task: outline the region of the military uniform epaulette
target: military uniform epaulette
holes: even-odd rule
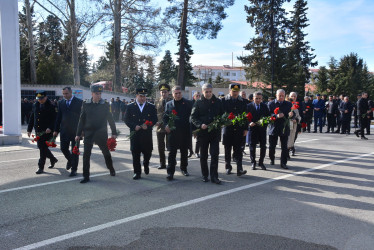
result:
[[[93,99],[87,99],[83,101],[84,103],[88,104],[93,103],[92,100]],[[108,101],[101,99],[99,102],[99,104],[109,104]]]

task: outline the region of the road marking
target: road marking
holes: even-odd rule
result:
[[[66,234],[42,241],[21,247],[15,250],[26,249],[33,249],[47,246],[52,244],[98,231],[116,226],[162,213],[195,204],[219,197],[241,191],[262,185],[280,180],[286,179],[295,176],[300,175],[320,169],[335,165],[341,163],[362,158],[373,155],[374,152],[365,154],[352,157],[337,161],[331,163],[325,164],[301,171],[289,174],[284,175],[270,179],[251,184],[228,190],[187,201],[147,212],[103,224],[74,232]]]
[[[294,143],[302,143],[307,142],[321,140],[319,139],[309,139],[311,140],[301,141],[297,141]]]

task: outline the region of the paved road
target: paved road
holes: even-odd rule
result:
[[[374,249],[374,136],[369,136],[370,141],[362,141],[354,136],[344,136],[333,134],[302,134],[298,140],[296,156],[289,163],[290,170],[284,170],[265,161],[269,171],[249,170],[249,156],[245,156],[244,168],[250,172],[247,176],[224,175],[224,158],[220,157],[219,171],[222,185],[201,182],[199,160],[191,157],[189,164],[190,177],[184,177],[177,171],[175,181],[167,182],[165,170],[151,169],[150,174],[137,181],[132,180],[132,164],[128,141],[124,135],[129,132],[119,123],[119,128],[125,133],[119,137],[118,149],[113,153],[114,165],[118,173],[116,177],[111,177],[105,167],[104,160],[98,148],[94,147],[91,165],[92,173],[91,182],[84,185],[80,184],[81,175],[76,178],[69,178],[65,167],[66,161],[58,149],[53,149],[59,160],[55,168],[42,175],[35,175],[38,155],[36,145],[25,139],[21,146],[0,147],[0,249],[24,248],[61,249],[220,249]],[[158,162],[156,146],[150,163],[154,168]],[[78,171],[82,169],[81,160]]]

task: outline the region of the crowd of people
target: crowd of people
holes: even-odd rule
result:
[[[194,93],[192,100],[184,99],[180,85],[172,88],[167,84],[159,84],[160,97],[153,103],[147,101],[147,88],[136,89],[136,98],[130,103],[112,99],[111,103],[101,98],[102,86],[91,86],[92,98],[84,101],[73,96],[71,87],[65,87],[62,92],[64,98],[55,107],[47,97],[45,91],[37,91],[36,96],[37,101],[32,107],[27,131],[30,138],[33,128],[35,132],[34,138],[40,151],[37,174],[43,173],[46,159],[50,159],[50,168],[54,167],[58,160],[49,149],[48,145],[52,145],[56,137],[60,135],[61,149],[67,160],[66,169],[71,171],[70,176],[76,176],[79,159],[79,142],[84,139],[83,164],[83,178],[80,183],[90,182],[90,156],[93,145],[97,144],[104,156],[106,165],[112,177],[116,175],[108,143],[108,122],[111,130],[111,137],[114,141],[117,137],[116,123],[121,113],[123,120],[130,130],[130,146],[135,180],[141,179],[142,173],[149,175],[149,163],[152,156],[153,146],[152,129],[156,129],[160,165],[157,169],[166,169],[166,177],[168,181],[173,181],[177,163],[176,158],[179,150],[180,156],[180,168],[182,175],[189,176],[188,167],[188,158],[194,155],[200,159],[202,182],[221,183],[218,174],[219,147],[221,140],[224,147],[226,175],[232,174],[233,170],[232,162],[236,164],[236,175],[240,176],[248,174],[243,165],[243,157],[245,146],[249,146],[251,169],[256,170],[258,165],[263,171],[267,169],[264,163],[267,149],[266,141],[269,145],[268,154],[270,165],[275,165],[275,156],[276,146],[280,141],[281,151],[278,167],[288,169],[287,163],[291,156],[295,156],[295,142],[300,132],[323,132],[323,126],[327,127],[326,133],[350,134],[351,119],[353,115],[356,136],[366,140],[365,133],[370,134],[370,121],[373,117],[373,103],[369,101],[367,93],[359,94],[357,104],[352,104],[347,96],[328,97],[317,94],[314,100],[307,95],[302,102],[294,91],[288,94],[283,89],[278,89],[275,97],[265,101],[261,92],[255,92],[247,99],[239,84],[231,84],[227,96],[214,96],[212,84],[203,84],[201,92]],[[236,123],[224,124],[217,124],[217,117],[224,116],[229,113],[232,119],[246,113],[247,119],[239,119]],[[256,158],[256,148],[259,144],[260,155]],[[197,140],[193,148],[193,138]],[[314,130],[310,130],[313,122]],[[208,165],[208,155],[211,159]]]

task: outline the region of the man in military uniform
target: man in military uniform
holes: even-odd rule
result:
[[[359,118],[357,114],[357,104],[359,100],[360,100],[362,95],[361,94],[361,93],[357,95],[357,101],[355,102],[354,109],[354,128],[358,128],[358,124]]]
[[[281,144],[281,156],[280,167],[284,169],[288,169],[287,164],[288,149],[287,147],[288,137],[290,132],[290,128],[287,124],[287,119],[293,116],[293,113],[291,111],[292,103],[285,100],[285,91],[282,89],[278,89],[276,93],[276,99],[268,103],[268,106],[271,116],[277,117],[274,123],[270,123],[268,131],[269,139],[269,157],[271,161],[271,165],[274,165],[275,155],[275,150],[279,137]],[[278,113],[274,111],[278,108]]]
[[[233,148],[233,154],[236,161],[237,169],[237,176],[245,175],[248,171],[243,170],[242,161],[243,156],[242,151],[242,144],[248,132],[248,123],[246,118],[245,124],[241,125],[231,125],[223,128],[223,143],[225,150],[225,162],[226,174],[231,174],[232,169],[231,162],[231,151]],[[222,99],[223,108],[224,112],[232,113],[236,116],[241,114],[246,111],[246,103],[240,95],[239,97],[240,85],[238,84],[230,84],[229,88],[230,92],[226,97]]]
[[[126,125],[130,128],[130,133],[135,133],[130,140],[130,148],[132,153],[133,161],[134,174],[133,179],[136,180],[141,178],[141,167],[140,158],[143,153],[143,160],[144,172],[147,176],[149,173],[149,163],[153,149],[152,130],[157,121],[157,113],[156,109],[154,105],[146,101],[147,89],[142,88],[136,90],[136,101],[128,105],[127,110],[125,116],[125,121]],[[153,123],[146,125],[146,121]]]
[[[259,142],[260,146],[260,157],[258,163],[262,170],[267,170],[264,164],[264,160],[266,153],[266,135],[267,125],[262,126],[256,124],[261,118],[271,116],[267,105],[262,102],[262,92],[254,92],[254,102],[247,105],[247,110],[251,113],[253,118],[249,125],[251,133],[250,144],[250,157],[252,165],[252,170],[256,170],[256,146]]]
[[[75,137],[81,111],[82,104],[82,100],[73,96],[72,93],[72,89],[69,87],[65,87],[62,91],[65,100],[60,100],[57,106],[58,108],[57,118],[56,119],[53,136],[57,137],[60,132],[60,144],[61,150],[67,160],[66,168],[67,170],[71,169],[70,177],[76,176],[77,168],[79,160],[79,156],[77,154],[73,154],[72,151],[75,145]],[[71,146],[71,151],[69,151],[69,146]]]
[[[33,106],[27,130],[28,137],[29,138],[34,127],[35,131],[35,135],[40,137],[37,141],[37,145],[40,152],[40,156],[38,164],[38,169],[36,174],[40,174],[44,172],[44,166],[47,158],[49,158],[51,163],[50,167],[54,167],[55,164],[58,160],[54,156],[47,146],[46,142],[51,140],[53,136],[51,131],[54,129],[54,125],[56,116],[56,110],[46,95],[46,91],[40,90],[36,92],[36,99],[38,100]]]
[[[180,149],[181,159],[180,167],[181,171],[184,176],[190,176],[187,170],[188,162],[188,147],[189,149],[191,135],[189,118],[190,118],[192,106],[192,102],[182,97],[182,91],[180,86],[175,86],[172,90],[173,100],[167,102],[164,116],[163,120],[165,125],[165,131],[169,134],[170,150],[168,157],[167,178],[169,181],[173,180],[174,175],[175,171],[177,150]],[[176,113],[176,118],[174,121],[174,128],[170,128],[168,124],[171,116],[173,112]]]
[[[368,99],[368,95],[365,91],[364,93],[363,91],[361,99],[358,101],[357,106],[357,114],[359,118],[359,123],[360,129],[355,131],[356,136],[359,137],[360,134],[361,138],[362,139],[366,140],[368,139],[364,134],[365,127],[368,126],[368,121],[371,111],[369,108]]]
[[[210,167],[210,175],[212,183],[220,184],[221,182],[218,178],[218,164],[219,148],[219,144],[221,137],[221,128],[217,129],[213,129],[212,131],[208,132],[208,125],[213,121],[215,117],[223,115],[223,109],[221,101],[213,94],[212,89],[213,88],[211,84],[204,84],[202,87],[202,91],[203,95],[200,100],[196,101],[192,109],[191,116],[191,121],[195,126],[201,130],[198,134],[198,139],[200,142],[200,161],[203,178],[203,182],[208,182],[209,171],[208,166],[208,149],[210,149],[211,162]]]
[[[111,177],[116,175],[113,166],[111,154],[107,146],[108,133],[107,124],[109,123],[111,129],[112,135],[111,137],[115,139],[117,136],[116,126],[112,115],[110,111],[109,103],[101,98],[101,94],[103,90],[103,87],[99,85],[91,85],[92,98],[84,101],[81,112],[77,129],[75,140],[79,142],[83,131],[84,141],[83,166],[83,175],[84,179],[80,183],[86,183],[90,181],[89,177],[90,175],[90,158],[92,149],[94,142],[98,145],[104,156],[106,165],[110,172]]]
[[[163,122],[163,115],[164,117],[166,103],[172,100],[172,99],[173,98],[169,97],[170,86],[167,84],[160,84],[159,86],[160,94],[160,98],[156,100],[155,106],[157,111],[157,118],[158,120],[156,124],[156,131],[158,147],[160,161],[160,165],[157,169],[165,169],[166,167],[165,147],[166,145],[169,150],[169,144],[168,137],[166,134],[165,128],[165,124]]]

